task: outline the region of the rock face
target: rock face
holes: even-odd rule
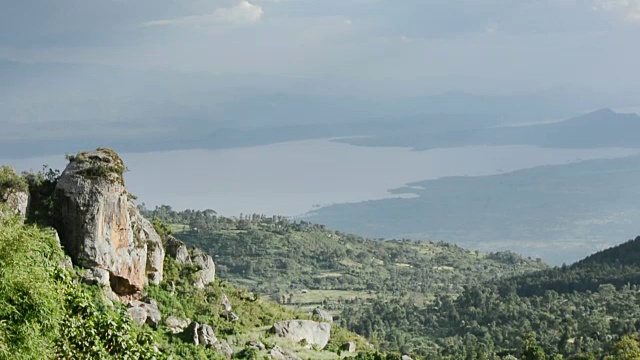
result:
[[[176,238],[172,236],[168,236],[166,240],[166,248],[167,254],[173,258],[179,263],[192,263],[189,255],[188,249],[185,243]]]
[[[323,323],[307,320],[291,320],[289,321],[285,321],[274,324],[272,331],[276,336],[289,339],[295,342],[299,342],[305,340],[309,345],[316,346],[320,349],[322,349],[329,343],[331,326],[329,323]]]
[[[141,292],[147,280],[146,275],[149,271],[153,282],[158,282],[162,277],[162,246],[155,246],[159,241],[159,237],[148,222],[142,218],[134,205],[130,203],[123,179],[124,164],[115,152],[107,149],[99,149],[95,151],[80,153],[72,158],[59,180],[54,193],[55,215],[55,227],[60,235],[61,243],[76,265],[89,269],[101,269],[108,272],[110,286],[114,293],[122,297],[135,297]]]
[[[141,241],[147,243],[147,252],[146,271],[149,282],[157,285],[162,281],[163,275],[163,268],[165,252],[161,238],[154,229],[152,224],[140,214],[136,206],[132,202],[128,202],[128,210],[131,221],[131,226],[134,236],[137,241]]]
[[[333,316],[326,311],[320,308],[317,308],[313,310],[312,315],[314,319],[325,322],[332,323],[333,323]]]
[[[215,265],[211,256],[206,254],[202,251],[198,249],[193,251],[191,258],[192,263],[196,265],[201,269],[196,272],[196,281],[194,285],[198,288],[202,289],[205,286],[215,281]]]

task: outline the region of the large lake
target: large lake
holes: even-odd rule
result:
[[[150,207],[167,203],[175,209],[213,209],[224,215],[235,215],[251,213],[277,214],[292,216],[301,215],[315,207],[348,202],[356,202],[395,196],[388,193],[389,189],[401,187],[407,183],[450,176],[477,176],[494,174],[543,165],[560,164],[590,159],[621,157],[636,154],[638,150],[624,149],[548,149],[529,146],[471,147],[414,151],[406,148],[360,147],[328,140],[311,140],[254,147],[218,150],[196,150],[121,154],[131,171],[126,174],[126,182],[132,192]],[[66,162],[63,155],[23,159],[0,159],[0,164],[9,164],[21,170],[40,169],[43,164],[62,169]]]

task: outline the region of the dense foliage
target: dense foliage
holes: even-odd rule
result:
[[[64,256],[60,245],[51,231],[33,226],[26,226],[6,212],[0,219],[0,359],[44,359],[49,358],[72,359],[160,359],[153,348],[154,339],[151,334],[134,326],[118,307],[108,307],[99,293],[95,293],[77,283],[69,270],[61,266]]]

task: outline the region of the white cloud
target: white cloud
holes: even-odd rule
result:
[[[196,15],[146,22],[142,26],[156,26],[179,25],[213,25],[224,24],[239,25],[255,23],[261,19],[263,15],[263,10],[260,6],[252,4],[246,0],[243,0],[233,7],[216,9],[213,13],[201,15]]]
[[[640,22],[640,0],[594,0],[594,10],[608,12],[621,16],[629,21],[636,21]]]

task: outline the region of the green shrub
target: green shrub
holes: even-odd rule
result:
[[[9,190],[18,191],[28,191],[28,185],[25,180],[17,174],[12,167],[8,166],[0,166],[0,198],[6,196]]]

